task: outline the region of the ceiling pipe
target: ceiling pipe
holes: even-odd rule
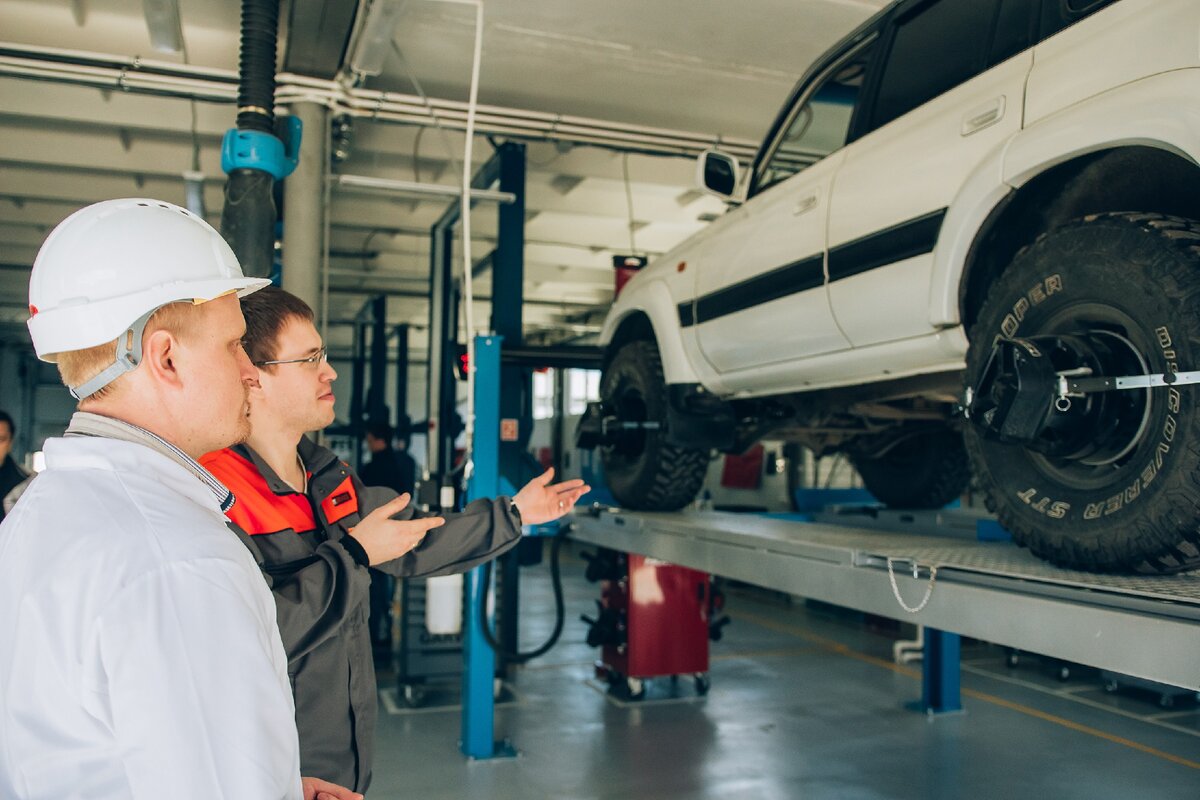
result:
[[[0,42],[0,76],[56,82],[133,93],[224,103],[236,103],[238,77],[236,72],[116,56]],[[556,141],[654,155],[693,157],[715,146],[747,163],[759,149],[756,141],[567,115],[492,106],[479,106],[475,124],[478,135],[501,135],[533,141]],[[407,124],[466,131],[467,103],[437,99],[426,101],[418,96],[348,87],[336,82],[283,73],[276,76],[275,105],[280,106],[295,102],[315,102],[337,113],[386,123]]]

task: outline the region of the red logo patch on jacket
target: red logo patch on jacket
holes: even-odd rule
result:
[[[333,524],[346,517],[358,512],[359,506],[357,495],[351,478],[347,476],[326,498],[321,501],[321,508],[328,523]]]

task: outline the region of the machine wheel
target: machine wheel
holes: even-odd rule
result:
[[[631,509],[666,511],[678,510],[693,500],[702,485],[709,464],[709,450],[678,447],[667,443],[663,430],[638,430],[626,431],[616,443],[601,448],[601,457],[609,489],[620,504]],[[612,409],[620,420],[636,422],[656,421],[665,426],[667,415],[667,395],[660,358],[656,345],[651,341],[637,340],[626,343],[618,350],[604,372],[600,387],[601,401],[606,408]]]
[[[1054,412],[1035,446],[998,442],[970,425],[965,438],[969,456],[991,509],[1016,540],[1040,557],[1065,567],[1098,571],[1177,572],[1200,564],[1200,502],[1195,491],[1200,478],[1200,398],[1193,386],[1094,393],[1074,400],[1069,409]],[[1089,216],[1051,231],[1017,254],[1009,268],[995,281],[972,330],[966,377],[968,387],[977,385],[997,337],[1061,336],[1050,355],[1057,371],[1089,366],[1097,377],[1197,370],[1200,366],[1200,223],[1164,215],[1123,213]]]
[[[911,509],[927,509],[940,508],[957,498],[966,490],[970,477],[969,465],[961,434],[946,427],[915,432],[899,440],[879,456],[854,455],[852,461],[866,488],[876,498],[889,507]]]
[[[694,675],[694,686],[697,696],[706,696],[711,686],[711,681],[708,675],[704,673],[698,673]]]

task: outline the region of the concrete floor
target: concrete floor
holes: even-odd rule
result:
[[[619,703],[602,692],[593,675],[594,650],[586,646],[579,614],[592,612],[599,591],[582,578],[582,563],[564,551],[564,582],[568,607],[566,628],[558,647],[514,676],[516,703],[497,709],[497,735],[509,738],[520,752],[516,759],[469,762],[457,750],[459,709],[397,708],[393,695],[381,704],[375,776],[369,798],[476,798],[480,800],[642,798],[866,799],[887,798],[1180,798],[1200,798],[1200,710],[1193,695],[1178,698],[1173,709],[1160,708],[1157,696],[1132,692],[1106,693],[1095,670],[1076,669],[1062,682],[1056,665],[1026,656],[1012,669],[1000,648],[979,643],[963,643],[963,713],[930,719],[905,707],[920,696],[920,665],[898,666],[891,661],[892,642],[913,630],[834,609],[814,607],[750,587],[728,589],[726,637],[712,646],[711,692],[695,698],[688,681],[673,689],[665,679],[650,686],[649,697],[679,695],[661,702]],[[522,638],[526,648],[540,642],[550,630],[554,610],[545,565],[522,570]],[[379,686],[390,694],[395,686],[390,672],[382,671]]]

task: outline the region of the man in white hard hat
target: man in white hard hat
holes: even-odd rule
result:
[[[46,468],[0,527],[0,796],[7,798],[350,798],[359,796],[336,785],[301,777],[294,711],[272,598],[250,553],[225,526],[223,512],[237,500],[195,461],[197,455],[242,440],[248,432],[245,392],[255,373],[241,346],[244,324],[237,297],[263,287],[268,281],[243,277],[233,252],[207,223],[176,205],[133,198],[99,203],[73,214],[50,234],[35,260],[30,283],[30,333],[39,358],[53,362],[80,403],[64,438],[45,442]],[[399,541],[407,526],[377,514],[362,525],[394,526]]]

